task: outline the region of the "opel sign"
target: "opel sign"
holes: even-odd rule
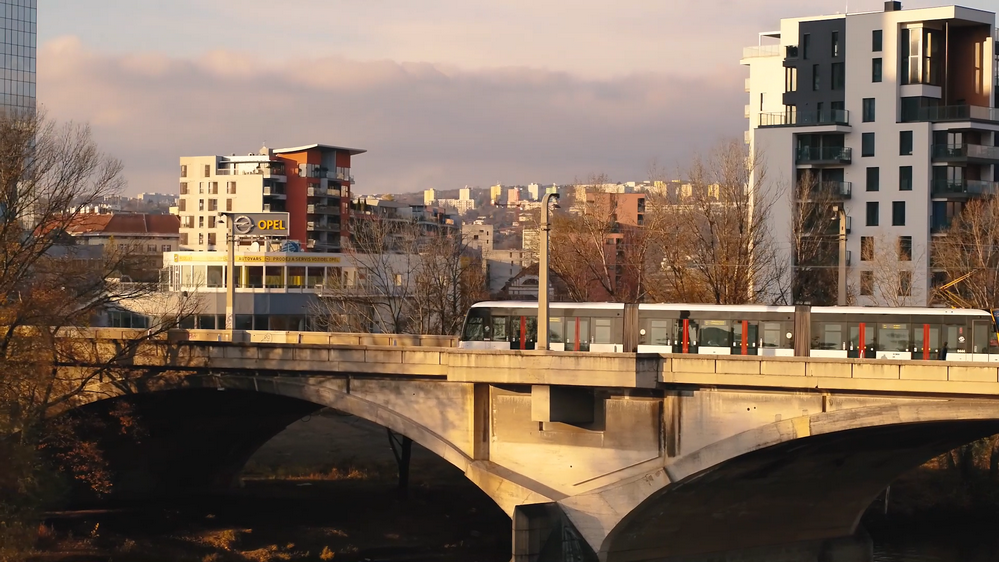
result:
[[[233,231],[236,236],[285,237],[289,236],[289,212],[266,212],[264,213],[230,213]]]

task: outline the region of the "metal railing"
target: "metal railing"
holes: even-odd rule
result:
[[[743,54],[742,58],[746,59],[751,58],[780,56],[782,47],[779,45],[762,45],[758,46],[746,47],[743,50]]]
[[[906,122],[919,121],[957,121],[972,120],[992,122],[999,122],[999,108],[967,105],[951,105],[948,106],[921,107],[910,113],[903,112],[902,120]]]
[[[939,179],[931,181],[931,194],[936,195],[994,195],[999,194],[999,182],[979,180],[940,180]]]
[[[847,147],[803,147],[798,149],[797,154],[797,164],[842,163],[850,163],[852,160],[852,149]]]
[[[838,125],[849,126],[850,115],[848,110],[832,109],[827,109],[819,111],[797,112],[787,113],[783,112],[763,113],[759,115],[759,127],[797,126]]]
[[[999,147],[971,144],[936,144],[932,145],[932,154],[933,158],[944,159],[966,159],[999,160]]]

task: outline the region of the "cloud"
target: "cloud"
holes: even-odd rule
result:
[[[176,192],[179,156],[244,153],[257,150],[264,141],[273,148],[319,142],[369,149],[353,163],[359,193],[394,192],[495,183],[564,182],[602,172],[617,180],[644,179],[651,159],[670,166],[724,136],[739,136],[747,124],[742,118],[744,72],[735,64],[702,72],[700,77],[661,73],[633,73],[612,79],[591,79],[568,73],[516,66],[470,70],[447,65],[353,60],[339,56],[308,58],[300,56],[263,60],[251,54],[222,50],[188,58],[149,54],[119,55],[92,51],[74,36],[47,41],[40,50],[39,98],[53,118],[89,121],[102,148],[124,161],[131,192]]]

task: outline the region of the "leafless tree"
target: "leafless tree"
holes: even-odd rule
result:
[[[923,295],[914,292],[914,288],[917,284],[918,264],[924,261],[925,253],[921,247],[913,248],[911,243],[903,244],[900,237],[894,236],[883,230],[874,235],[861,238],[861,295],[869,298],[873,304],[886,307],[901,307],[912,306],[923,301]]]
[[[459,232],[439,234],[424,244],[420,254],[421,262],[415,273],[414,300],[414,314],[421,334],[457,334],[461,329],[466,313],[472,304],[488,296],[485,275],[480,257],[471,251]]]
[[[76,328],[89,326],[109,309],[145,295],[156,287],[143,284],[120,285],[117,278],[138,257],[127,248],[108,246],[98,256],[88,253],[94,249],[74,245],[65,233],[78,217],[78,209],[118,192],[123,185],[120,162],[100,152],[86,126],[73,124],[58,125],[41,114],[0,113],[0,327],[0,460],[0,541],[0,558],[17,556],[18,551],[31,545],[33,521],[55,475],[64,473],[101,491],[110,484],[96,442],[72,431],[72,424],[62,414],[81,403],[101,396],[102,387],[94,383],[119,384],[130,375],[118,368],[120,362],[133,355],[146,339],[169,327],[169,323],[111,348],[64,335]],[[56,453],[42,456],[41,449]]]
[[[949,289],[935,290],[932,297],[935,302],[955,306],[990,309],[999,308],[999,199],[994,197],[969,202],[955,219],[942,237],[934,237],[931,249],[931,269],[942,273],[945,281],[954,281],[964,278]]]
[[[838,245],[839,227],[834,206],[843,204],[837,184],[820,183],[814,175],[807,173],[796,182],[794,189],[788,190],[791,213],[790,222],[792,267],[788,270],[789,278],[782,279],[782,285],[788,289],[789,299],[784,300],[789,304],[833,305],[838,301]]]

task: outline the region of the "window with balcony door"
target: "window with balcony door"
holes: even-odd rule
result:
[[[912,155],[913,151],[913,131],[909,130],[900,131],[899,138],[899,155]]]
[[[882,82],[882,58],[873,58],[872,61],[872,82],[877,83]]]
[[[186,211],[186,199],[180,199],[178,203],[178,207],[179,211],[183,212]]]
[[[868,167],[866,170],[866,191],[872,192],[873,191],[879,191],[879,186],[880,182],[879,175],[879,167]]]
[[[227,199],[226,202],[226,211],[228,212],[232,212],[233,208],[233,200],[231,199]]]
[[[215,245],[216,243],[216,233],[212,232],[208,233],[208,244],[211,245]]]
[[[198,228],[204,228],[205,222],[205,216],[202,215],[198,217]]]
[[[197,209],[201,212],[204,212],[205,210],[205,200],[203,199],[199,199],[199,209]]]
[[[862,122],[875,122],[875,98],[864,98],[862,101]]]
[[[212,215],[208,217],[208,228],[215,228],[217,219],[215,215]]]
[[[182,245],[188,245],[189,235],[188,233],[184,232],[185,233],[180,233],[179,239],[179,243]]]
[[[217,203],[217,199],[209,199],[208,202],[208,211],[217,211],[218,209]]]
[[[211,173],[211,165],[209,164],[205,164],[204,167],[204,177],[210,177]]]
[[[188,194],[189,191],[188,182],[181,182],[180,185],[180,195],[184,195]]]
[[[187,165],[181,165],[181,169],[180,176],[182,178],[186,178],[187,176]]]
[[[895,201],[892,205],[892,226],[905,226],[905,214],[906,205],[904,201]]]
[[[818,64],[812,64],[812,90],[817,92],[820,88],[820,72]]]
[[[913,175],[913,166],[899,166],[899,191],[912,191]]]
[[[862,133],[862,157],[871,157],[875,156],[875,144],[876,138],[874,132],[870,132],[866,133]]]
[[[872,202],[866,202],[866,226],[879,226],[879,202],[874,201]]]

